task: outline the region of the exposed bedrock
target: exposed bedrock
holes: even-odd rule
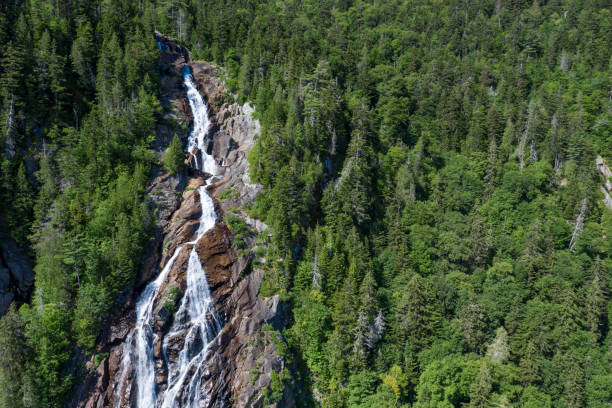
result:
[[[13,300],[22,301],[27,301],[34,279],[34,275],[30,259],[27,254],[25,249],[19,247],[15,241],[7,237],[0,235],[0,317],[6,313]]]

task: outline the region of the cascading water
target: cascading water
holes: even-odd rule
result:
[[[125,381],[131,374],[136,388],[135,404],[136,408],[169,407],[188,407],[199,408],[201,403],[201,381],[209,346],[221,329],[221,323],[215,311],[206,276],[196,249],[196,245],[203,235],[215,225],[216,219],[213,200],[208,194],[205,186],[201,186],[198,191],[202,211],[195,240],[185,243],[177,248],[157,278],[147,285],[137,302],[136,309],[137,320],[135,326],[126,339],[120,370],[120,375],[115,393],[116,407],[121,406]],[[154,345],[158,336],[153,330],[153,310],[160,287],[167,278],[175,260],[183,248],[191,246],[187,271],[186,288],[172,325],[162,342],[162,349],[168,373],[168,386],[159,397],[155,377]],[[213,157],[207,153],[205,147],[210,123],[206,106],[194,83],[190,68],[185,66],[183,76],[187,95],[194,119],[193,130],[189,136],[187,151],[193,156],[196,168],[211,175],[207,182],[208,186],[217,173],[218,167]],[[178,351],[178,357],[172,362],[168,356],[171,351]]]
[[[216,175],[218,169],[215,161],[212,155],[207,154],[206,149],[206,144],[208,132],[210,125],[207,108],[203,100],[194,83],[189,66],[185,66],[183,76],[189,102],[194,118],[194,126],[188,142],[187,149],[190,154],[194,157],[196,163],[196,167],[203,171],[212,175]]]
[[[206,187],[202,186],[199,190],[202,209],[202,219],[198,231],[198,238],[193,243],[188,262],[186,291],[182,299],[173,324],[163,341],[163,351],[168,369],[168,386],[161,403],[161,408],[169,408],[177,406],[200,408],[200,380],[209,345],[221,328],[221,324],[215,313],[205,273],[195,247],[197,242],[207,230],[214,226],[215,218],[214,205],[212,200],[206,192]],[[172,364],[167,357],[171,340],[177,337],[184,337],[184,341],[178,356],[178,360]]]

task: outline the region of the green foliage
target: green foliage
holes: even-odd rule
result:
[[[178,301],[181,299],[182,295],[181,289],[175,286],[170,288],[169,288],[166,294],[166,298],[162,306],[169,312],[174,313],[177,309],[178,305]]]
[[[79,289],[77,300],[77,306],[73,323],[73,329],[77,336],[77,344],[78,346],[93,352],[99,329],[102,319],[108,312],[112,301],[109,297],[106,286],[102,284],[95,284],[87,282]]]
[[[1,356],[0,371],[0,384],[2,391],[0,394],[0,406],[5,407],[24,407],[24,403],[27,399],[30,391],[24,383],[28,362],[32,357],[32,351],[27,344],[25,336],[25,323],[21,317],[13,304],[5,315],[0,320],[0,352]]]
[[[472,384],[478,372],[478,364],[477,360],[464,357],[452,356],[441,360],[434,362],[428,366],[421,376],[419,383],[417,394],[417,400],[415,406],[420,407],[430,407],[459,406],[463,403],[469,402],[469,395]]]
[[[231,200],[235,199],[239,197],[240,193],[238,190],[234,189],[225,189],[218,197],[219,199],[224,200],[228,199]]]
[[[1,130],[0,225],[22,246],[31,245],[36,274],[31,306],[22,306],[20,319],[11,311],[10,327],[22,326],[20,337],[7,328],[7,344],[19,344],[23,352],[14,354],[21,363],[21,369],[0,370],[0,406],[62,407],[73,394],[81,368],[74,358],[77,347],[89,352],[93,350],[101,325],[114,309],[123,293],[134,281],[143,251],[149,240],[153,220],[144,187],[155,155],[149,149],[159,117],[157,53],[152,35],[139,19],[132,19],[136,9],[126,2],[91,14],[94,4],[78,3],[68,8],[44,0],[31,3],[13,2],[0,7],[0,118]],[[125,15],[117,19],[119,8]]]
[[[64,308],[53,303],[45,304],[41,312],[37,305],[30,309],[26,305],[22,306],[21,313],[26,323],[25,331],[28,343],[34,351],[35,359],[29,363],[34,364],[30,372],[33,377],[34,386],[36,390],[43,390],[43,392],[35,392],[34,398],[38,398],[38,404],[45,406],[61,407],[63,399],[67,397],[72,385],[73,378],[71,374],[63,374],[63,368],[70,358],[70,322],[65,319],[67,312]]]
[[[260,296],[279,295],[292,306],[291,323],[278,344],[302,382],[295,394],[304,406],[344,407],[451,406],[602,407],[610,402],[610,300],[612,215],[601,203],[600,186],[604,181],[593,167],[596,155],[612,161],[610,84],[611,68],[610,8],[603,2],[482,1],[467,5],[457,1],[301,2],[249,1],[113,2],[113,7],[78,1],[68,8],[43,0],[25,6],[14,1],[0,7],[0,226],[22,245],[31,242],[36,259],[36,288],[31,305],[4,322],[8,336],[0,331],[0,348],[25,350],[0,368],[0,401],[20,406],[11,393],[23,391],[28,406],[61,406],[72,385],[74,373],[68,363],[74,345],[92,350],[99,326],[134,279],[153,223],[143,191],[154,156],[149,148],[161,110],[157,96],[157,51],[151,34],[154,28],[185,42],[194,56],[224,67],[229,93],[252,104],[263,128],[248,156],[251,180],[264,188],[249,213],[267,223],[265,275]],[[169,173],[181,172],[184,158],[179,139],[174,137],[162,161]],[[249,229],[239,216],[225,215],[237,248],[244,248]],[[288,381],[285,374],[275,374],[266,401],[278,401]],[[226,189],[220,198],[232,200],[237,193]]]
[[[252,369],[250,372],[251,377],[250,384],[253,385],[254,385],[258,378],[261,373],[260,371],[256,369]]]
[[[109,356],[109,353],[96,353],[94,356],[94,363],[96,367],[101,363],[101,361]]]
[[[283,376],[275,371],[271,371],[271,378],[270,387],[268,390],[266,387],[266,391],[268,391],[265,396],[265,402],[268,404],[272,404],[280,402],[283,396],[285,385],[283,381]]]
[[[610,51],[588,44],[585,35],[608,46],[609,10],[597,4],[576,6],[574,18],[563,17],[570,4],[495,3],[491,1],[465,7],[452,3],[424,2],[416,10],[411,2],[319,4],[267,4],[245,16],[244,29],[229,29],[229,36],[208,45],[208,54],[234,71],[240,60],[238,76],[229,80],[241,98],[252,100],[263,130],[249,156],[252,179],[264,185],[251,215],[265,220],[273,232],[267,250],[262,296],[277,294],[292,300],[293,322],[285,334],[321,398],[320,406],[382,406],[414,403],[429,406],[509,406],[522,403],[575,404],[586,401],[583,390],[596,378],[578,381],[585,360],[567,353],[571,336],[596,339],[578,354],[600,350],[608,337],[609,272],[591,275],[596,258],[610,260],[609,244],[605,238],[607,212],[596,200],[600,181],[592,166],[597,153],[609,158],[606,128],[609,100],[598,89],[601,83],[609,83]],[[585,197],[588,203],[582,231],[569,251],[580,203]],[[439,398],[430,404],[425,396],[435,387]],[[436,384],[435,372],[448,372],[448,377]],[[380,311],[381,337],[374,322]],[[576,57],[587,48],[593,57]],[[565,347],[560,356],[553,356],[556,347]],[[213,37],[216,30],[198,27]],[[562,366],[573,367],[564,378]]]
[[[244,248],[246,245],[245,239],[251,234],[251,230],[244,220],[244,219],[231,213],[227,213],[224,218],[227,225],[229,229],[233,235],[233,239],[232,246],[235,248]]]
[[[169,174],[175,174],[181,171],[183,167],[184,159],[184,155],[182,145],[177,135],[175,135],[169,145],[163,157],[163,161],[164,167]]]

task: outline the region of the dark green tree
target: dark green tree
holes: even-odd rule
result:
[[[177,135],[174,135],[163,157],[163,161],[164,167],[168,173],[173,174],[177,174],[183,169],[184,155],[182,144]]]

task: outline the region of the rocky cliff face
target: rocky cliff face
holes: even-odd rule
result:
[[[610,180],[612,177],[612,172],[605,161],[602,157],[598,155],[596,159],[596,163],[597,167],[603,178],[604,184],[599,186],[604,198],[603,201],[604,205],[611,209],[612,209],[612,196],[611,198],[612,190],[612,181]]]
[[[27,301],[34,277],[30,260],[24,249],[19,247],[14,240],[0,236],[0,317],[6,313],[13,300],[23,301]]]
[[[243,207],[253,202],[260,187],[249,182],[247,155],[260,128],[251,115],[253,110],[250,106],[224,103],[225,90],[217,69],[209,64],[192,61],[188,51],[171,40],[158,34],[157,39],[161,49],[160,68],[163,75],[160,89],[166,111],[165,124],[159,124],[154,149],[161,155],[173,132],[171,123],[178,123],[184,143],[187,137],[192,116],[186,97],[181,75],[185,64],[189,65],[198,88],[207,103],[211,120],[211,135],[206,151],[213,156],[223,172],[209,187],[218,217],[215,225],[195,244],[223,327],[210,345],[200,390],[204,407],[255,407],[267,404],[266,396],[270,391],[273,372],[280,373],[286,370],[284,360],[277,352],[277,344],[282,341],[277,332],[266,331],[267,324],[280,329],[285,323],[284,307],[277,297],[262,299],[257,296],[264,272],[253,267],[253,248],[258,234],[267,228],[264,224],[246,216]],[[166,336],[181,298],[185,291],[187,262],[193,245],[189,243],[197,229],[201,210],[198,189],[210,176],[190,167],[186,174],[173,177],[156,168],[148,190],[152,205],[158,209],[157,231],[147,254],[137,284],[127,293],[122,312],[106,325],[98,341],[98,358],[93,357],[87,362],[88,373],[76,398],[77,407],[135,407],[136,384],[131,376],[119,378],[124,345],[135,322],[134,305],[143,286],[158,274],[178,247],[182,246],[154,301],[153,312],[155,375],[158,393],[164,394],[167,384],[168,366],[179,358],[174,351],[173,342],[186,341],[178,335],[168,339],[167,355],[163,355],[161,345]],[[233,235],[223,217],[229,210],[248,225],[251,232],[241,237],[241,248],[236,247]],[[295,404],[290,389],[284,389],[281,401],[273,405],[290,407]]]

